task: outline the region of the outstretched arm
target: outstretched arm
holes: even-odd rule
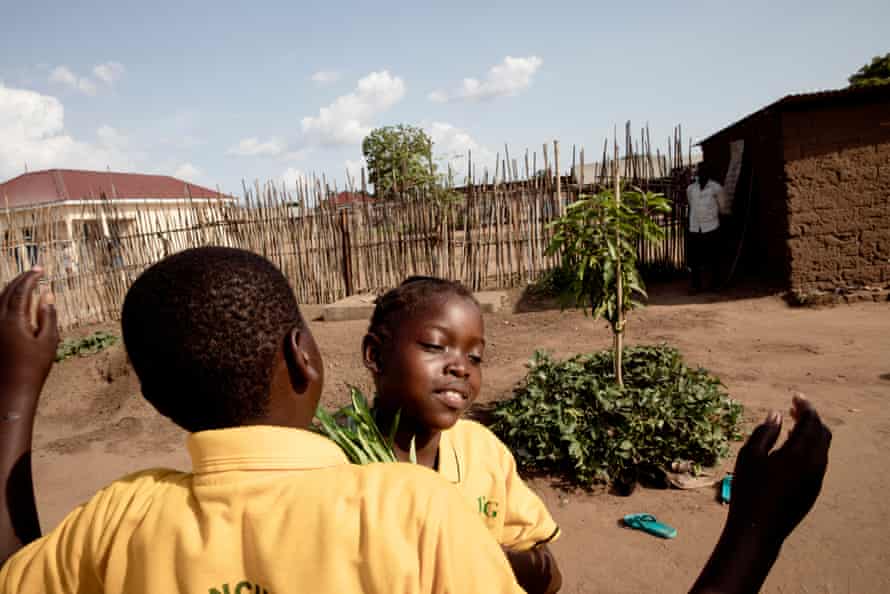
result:
[[[827,466],[829,449],[832,436],[809,401],[802,397],[795,397],[791,414],[797,423],[785,444],[776,451],[771,452],[781,432],[782,419],[780,413],[772,412],[763,424],[757,427],[739,453],[733,480],[733,494],[729,514],[722,534],[712,555],[692,589],[691,594],[750,594],[758,592],[777,558],[784,541],[811,509],[819,494]]]
[[[33,424],[39,395],[54,360],[58,339],[56,315],[51,294],[47,293],[41,297],[37,306],[37,325],[32,324],[33,293],[42,272],[36,268],[15,278],[0,295],[0,564],[25,545],[41,535],[33,490],[31,468],[31,445]]]

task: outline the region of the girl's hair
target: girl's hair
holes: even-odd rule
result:
[[[401,285],[387,292],[376,300],[368,331],[383,340],[390,338],[399,319],[406,314],[410,315],[434,301],[443,299],[450,296],[458,296],[468,299],[478,306],[478,302],[469,289],[459,282],[428,276],[410,276]]]

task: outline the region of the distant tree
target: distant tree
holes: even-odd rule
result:
[[[437,180],[432,154],[433,141],[422,129],[408,125],[401,124],[374,129],[363,141],[362,150],[368,167],[369,181],[373,184],[377,195],[385,197],[392,197],[414,188],[430,187],[435,186]]]
[[[851,87],[863,87],[890,84],[890,53],[886,53],[883,57],[879,56],[874,57],[870,64],[866,64],[855,73],[849,77],[849,82]]]

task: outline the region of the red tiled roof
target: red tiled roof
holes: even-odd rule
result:
[[[808,93],[790,94],[742,118],[705,138],[697,143],[699,145],[741,124],[773,110],[785,111],[795,109],[804,109],[811,106],[821,104],[833,104],[841,102],[875,99],[890,101],[890,84],[863,87],[849,87],[841,89],[829,90]]]
[[[103,194],[109,199],[159,199],[210,198],[232,199],[215,191],[170,176],[76,170],[52,169],[26,173],[0,184],[0,206],[18,207],[69,200],[81,200],[100,199]]]
[[[334,206],[345,206],[358,203],[374,202],[374,198],[366,193],[342,191],[331,198]]]

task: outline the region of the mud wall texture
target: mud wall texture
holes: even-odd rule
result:
[[[822,291],[851,290],[866,287],[884,287],[890,285],[890,102],[875,102],[871,104],[832,106],[782,113],[785,190],[788,218],[789,289],[804,294]]]

